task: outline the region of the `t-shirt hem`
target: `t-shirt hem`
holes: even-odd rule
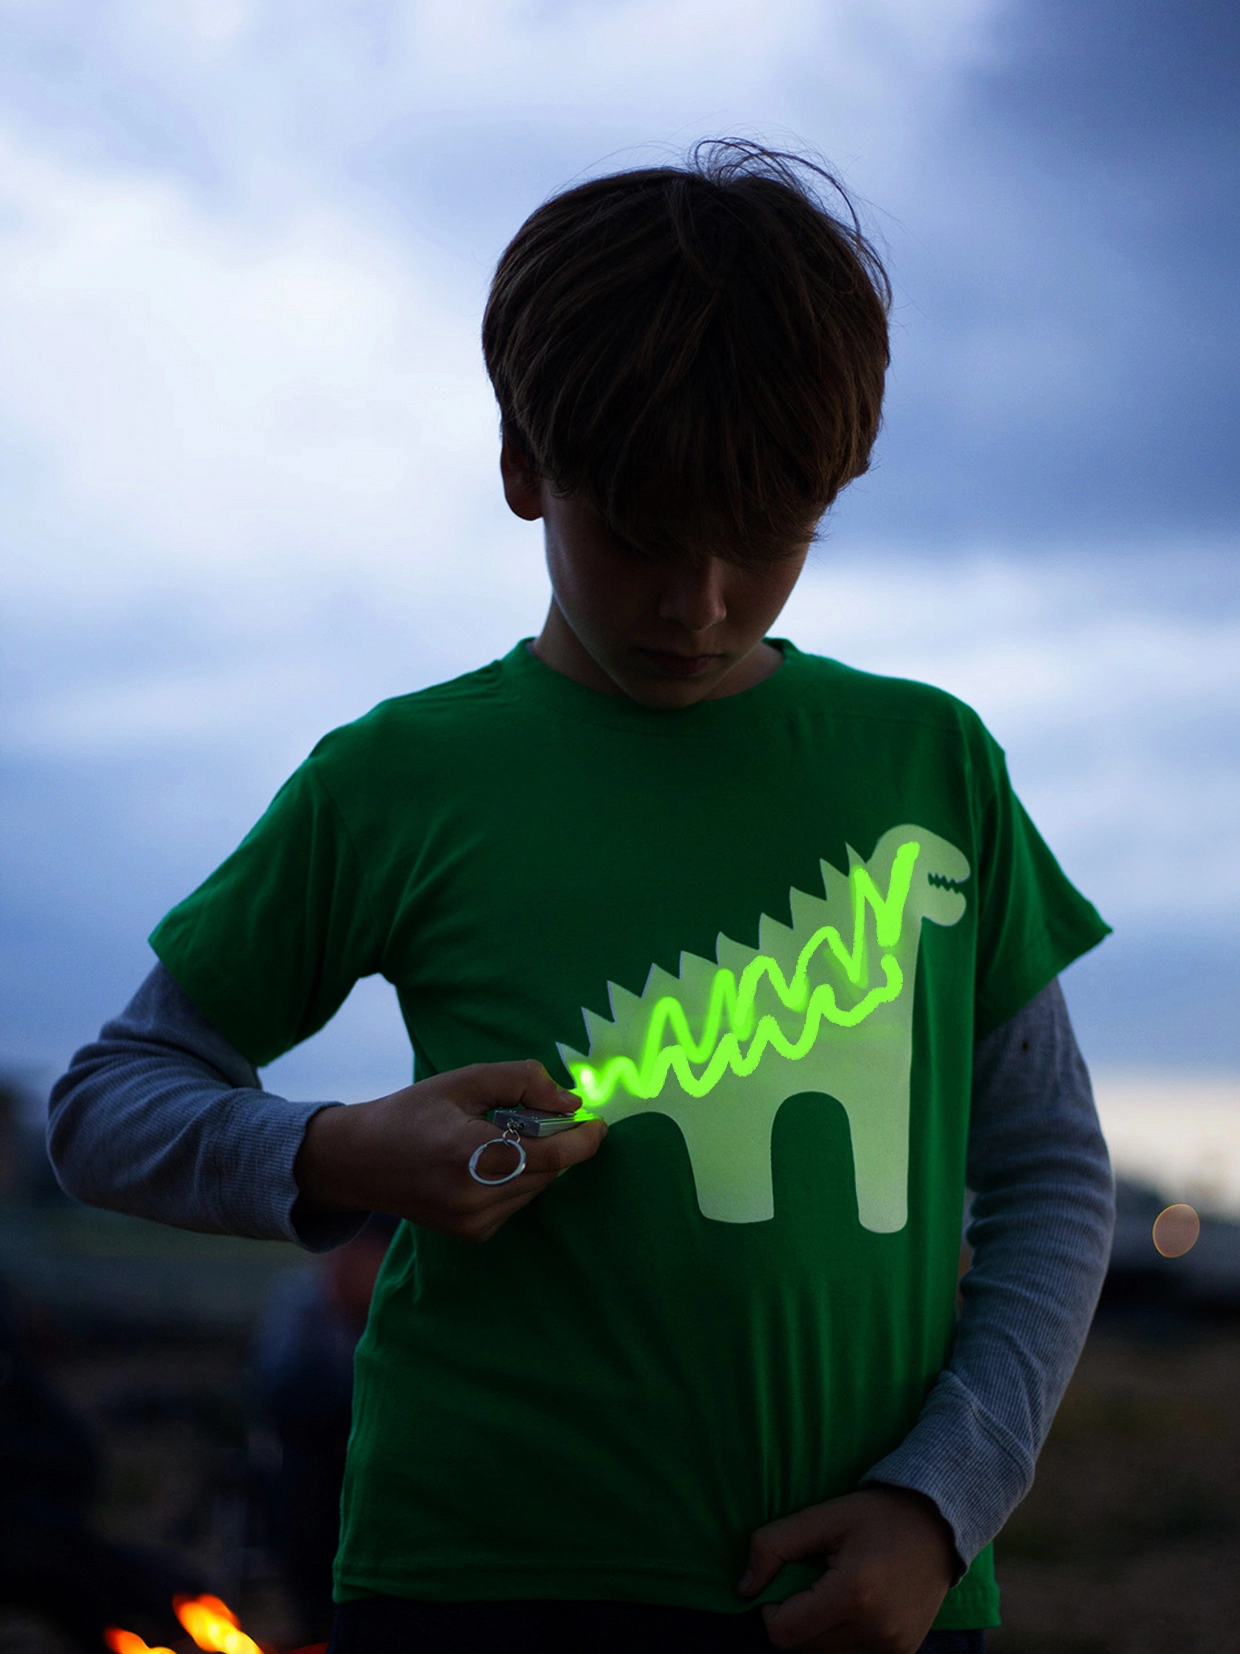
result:
[[[804,1587],[800,1581],[780,1590],[777,1583],[750,1600],[720,1590],[717,1577],[688,1573],[678,1568],[662,1569],[651,1563],[617,1569],[614,1563],[585,1562],[575,1565],[558,1561],[554,1573],[534,1561],[523,1567],[496,1565],[493,1557],[454,1558],[451,1564],[418,1570],[377,1568],[338,1573],[333,1596],[338,1604],[378,1596],[433,1602],[554,1600],[567,1601],[629,1601],[719,1613],[741,1613],[780,1600]],[[933,1623],[936,1630],[981,1630],[999,1625],[997,1589],[989,1582],[966,1581],[951,1592]]]
[[[933,1623],[932,1629],[946,1631],[979,1631],[997,1628],[1001,1623],[998,1589],[986,1584],[975,1589],[962,1587],[944,1603]]]
[[[443,1602],[492,1600],[573,1600],[636,1601],[717,1612],[742,1612],[770,1598],[765,1594],[751,1600],[721,1595],[717,1576],[688,1573],[677,1567],[661,1568],[655,1563],[616,1565],[615,1560],[566,1563],[560,1558],[552,1569],[534,1559],[522,1566],[498,1564],[493,1556],[455,1557],[450,1564],[424,1565],[416,1573],[406,1568],[355,1570],[338,1574],[335,1590],[337,1602],[379,1595]]]

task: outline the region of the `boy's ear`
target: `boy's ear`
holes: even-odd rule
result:
[[[527,521],[535,521],[543,517],[542,484],[528,456],[509,438],[505,437],[501,445],[500,466],[505,498],[510,509],[519,517]]]

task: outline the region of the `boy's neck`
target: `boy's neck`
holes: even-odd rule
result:
[[[598,663],[574,632],[553,599],[542,630],[529,646],[531,653],[552,670],[585,687],[616,698],[636,699],[671,710],[705,700],[727,698],[753,687],[779,670],[784,660],[782,651],[763,639],[744,656],[733,663],[723,677],[707,686],[681,680],[672,685],[674,697],[670,702],[661,695],[647,697],[631,694]]]

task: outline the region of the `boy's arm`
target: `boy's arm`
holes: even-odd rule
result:
[[[167,970],[158,964],[119,1017],[104,1025],[98,1040],[79,1051],[50,1094],[47,1148],[63,1188],[81,1201],[194,1230],[292,1241],[317,1251],[340,1245],[360,1229],[367,1213],[307,1212],[293,1173],[309,1120],[331,1103],[290,1101],[263,1091],[254,1067],[211,1025]]]
[[[262,1091],[254,1067],[211,1025],[165,969],[158,967],[118,1020],[104,1026],[99,1041],[79,1052],[51,1095],[48,1150],[65,1190],[84,1201],[185,1228],[262,1238],[286,1238],[320,1251],[351,1238],[373,1207],[467,1241],[483,1242],[567,1168],[594,1155],[607,1128],[596,1119],[549,1138],[528,1138],[519,1148],[519,1181],[490,1170],[475,1178],[473,1156],[501,1138],[486,1114],[496,1106],[572,1114],[579,1099],[558,1087],[541,1063],[531,1060],[470,1065],[353,1106],[287,1101]]]
[[[1107,1267],[1114,1219],[1114,1183],[1085,1068],[1057,980],[976,1046],[967,1174],[974,1196],[967,1235],[974,1259],[961,1284],[963,1304],[951,1360],[931,1392],[916,1426],[896,1450],[867,1473],[864,1484],[892,1484],[925,1494],[944,1516],[966,1563],[996,1534],[1032,1483],[1035,1461],[1085,1342]]]

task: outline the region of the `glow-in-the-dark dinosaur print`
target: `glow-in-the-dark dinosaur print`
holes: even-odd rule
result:
[[[589,1054],[559,1047],[586,1110],[613,1123],[643,1112],[661,1112],[677,1122],[688,1148],[700,1209],[706,1217],[729,1222],[760,1221],[774,1216],[770,1142],[775,1116],[787,1097],[818,1092],[837,1099],[848,1115],[860,1222],[877,1233],[899,1230],[906,1222],[913,995],[922,920],[954,926],[965,911],[965,896],[954,887],[969,878],[969,863],[957,848],[929,830],[906,824],[886,831],[866,863],[849,847],[849,873],[821,862],[825,899],[790,891],[791,928],[762,915],[757,950],[719,936],[715,963],[682,953],[678,979],[654,966],[640,997],[608,983],[612,1021],[585,1010]]]
[[[570,1065],[574,1078],[588,1105],[605,1105],[620,1084],[635,1098],[658,1097],[672,1069],[681,1088],[692,1097],[706,1096],[728,1070],[743,1077],[753,1073],[769,1045],[790,1061],[804,1057],[816,1042],[823,1018],[840,1027],[855,1027],[881,1005],[899,997],[904,977],[895,956],[884,952],[881,964],[885,979],[849,1008],[841,1008],[830,981],[810,990],[809,966],[820,949],[829,947],[852,985],[866,980],[866,905],[874,911],[879,946],[887,950],[899,943],[904,908],[921,845],[911,840],[897,849],[887,896],[883,897],[863,866],[852,868],[853,945],[847,949],[836,926],[819,926],[802,948],[790,983],[774,957],[759,954],[746,966],[738,982],[732,969],[720,966],[715,972],[701,1036],[695,1041],[684,1006],[674,994],[659,999],[653,1008],[640,1059],[611,1057],[599,1071],[586,1062]],[[757,989],[767,980],[785,1009],[805,1014],[799,1035],[790,1042],[775,1015],[756,1016]],[[674,1044],[664,1044],[664,1033],[670,1028],[676,1036]],[[694,1074],[692,1064],[706,1064],[702,1074]]]

